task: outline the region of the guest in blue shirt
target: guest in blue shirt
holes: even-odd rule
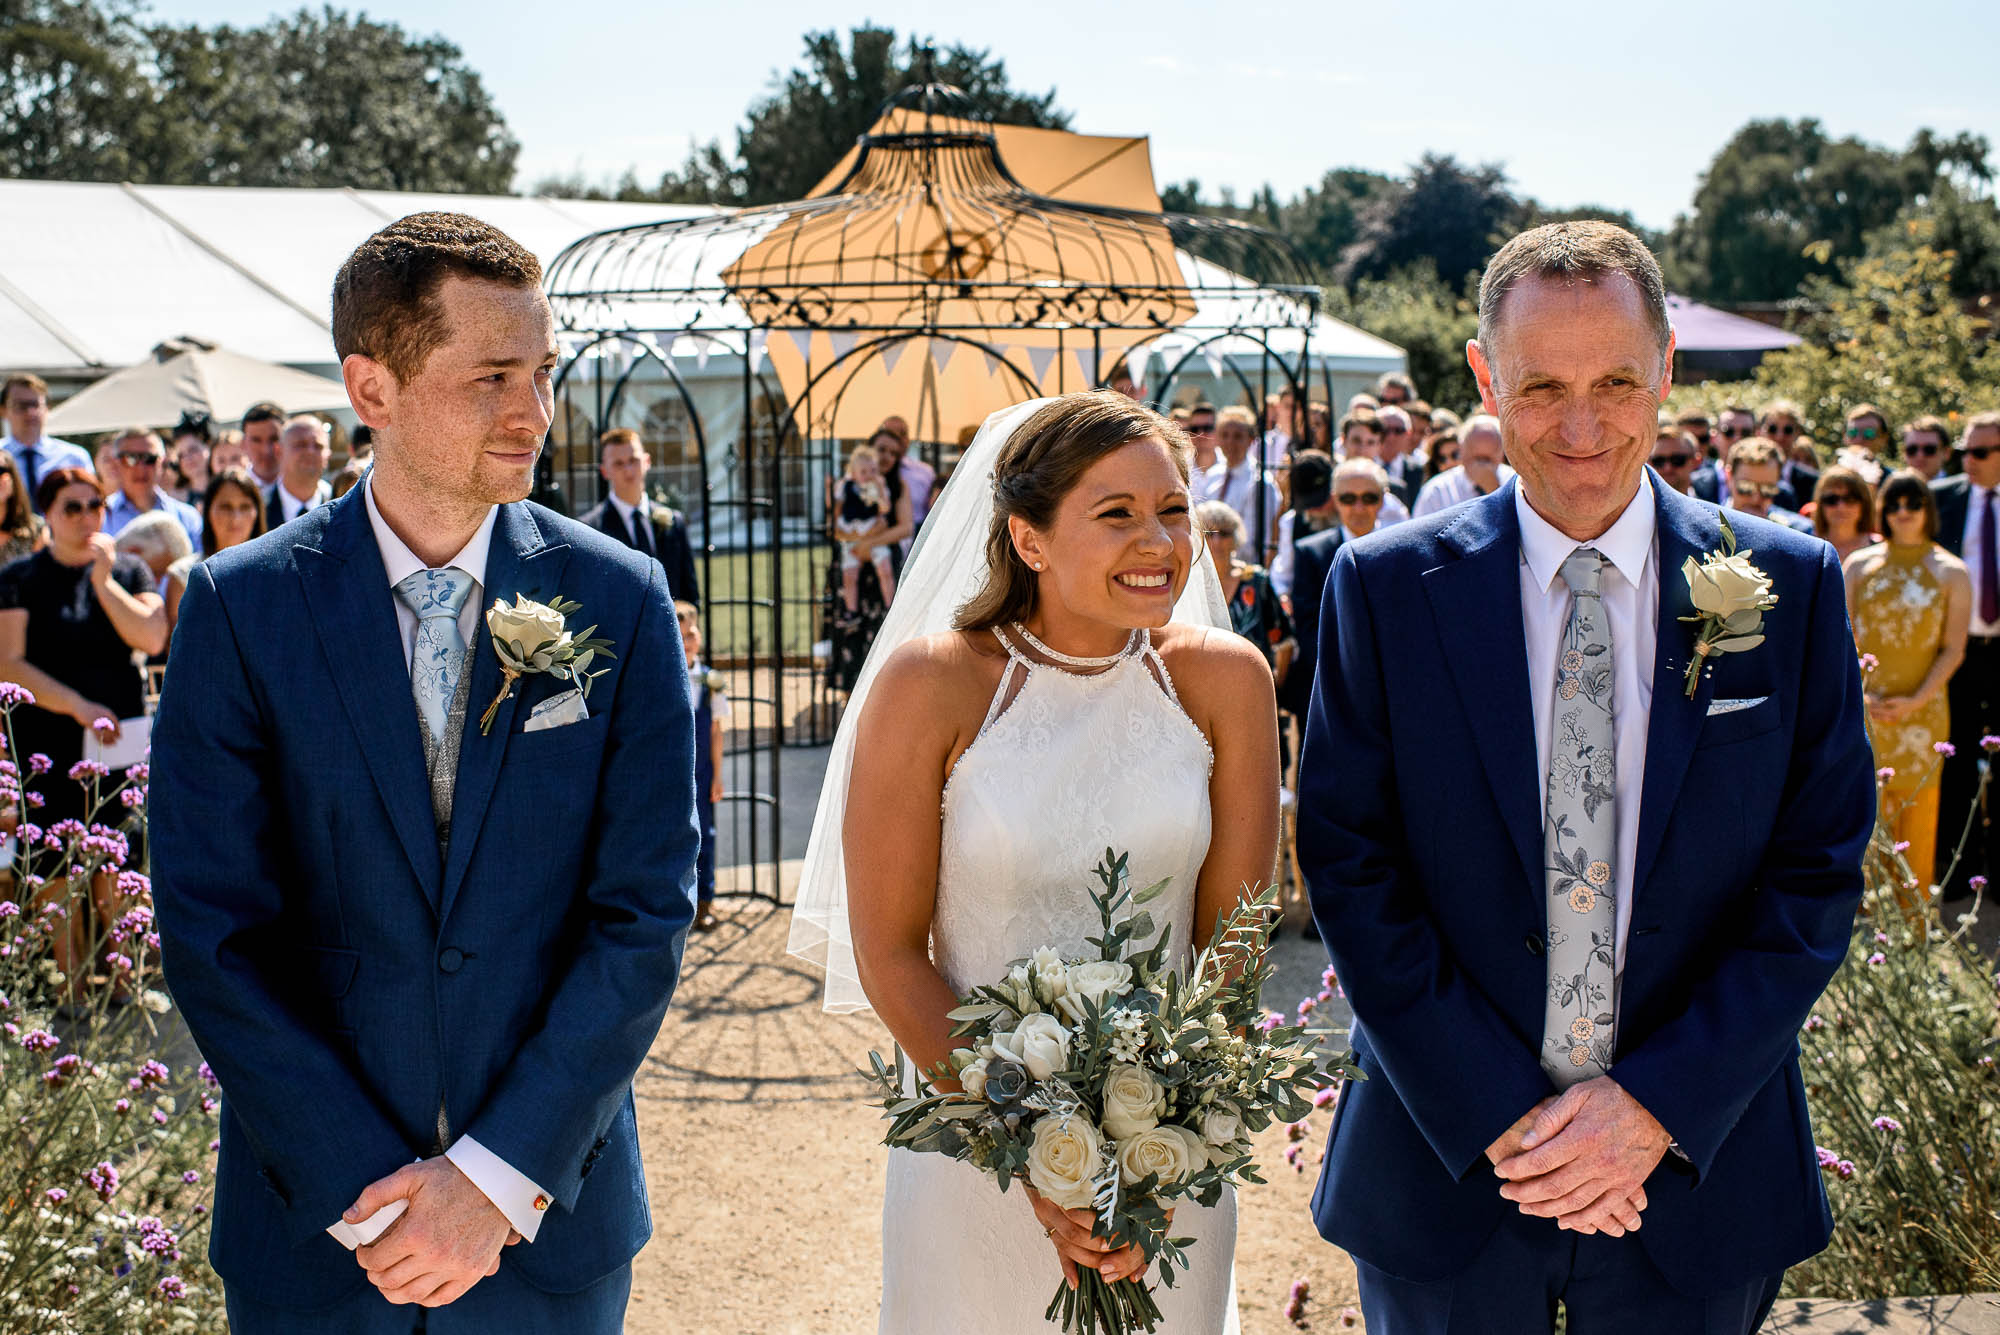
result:
[[[74,443],[43,435],[49,406],[47,382],[29,372],[10,375],[0,386],[0,404],[4,404],[5,422],[4,448],[18,464],[32,505],[42,479],[60,468],[79,468],[93,472],[90,455]]]
[[[120,433],[112,443],[118,467],[120,489],[111,496],[105,515],[104,531],[115,538],[137,516],[156,510],[165,510],[181,525],[197,555],[202,551],[202,517],[194,507],[175,499],[159,486],[158,481],[165,458],[165,447],[156,433],[142,427],[131,427]]]

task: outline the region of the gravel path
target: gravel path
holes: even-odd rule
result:
[[[817,971],[784,955],[788,912],[750,901],[724,900],[720,928],[689,943],[685,980],[635,1087],[656,1233],[638,1261],[627,1329],[637,1335],[862,1335],[874,1331],[879,1287],[879,1220],[885,1156],[879,1118],[858,1072],[871,1049],[889,1052],[888,1034],[873,1020],[822,1014]],[[1271,1183],[1240,1195],[1239,1285],[1246,1335],[1276,1335],[1294,1328],[1279,1310],[1294,1278],[1310,1278],[1312,1329],[1341,1329],[1340,1309],[1355,1302],[1353,1268],[1344,1255],[1319,1239],[1306,1213],[1325,1117],[1315,1116],[1301,1173],[1285,1166],[1283,1128],[1267,1131],[1257,1147]],[[1282,944],[1282,977],[1272,987],[1273,1003],[1290,1004],[1315,981],[1323,959],[1317,945],[1292,938]],[[1052,1251],[1047,1279],[1052,1289],[1058,1273]],[[941,1313],[939,1335],[950,1335],[950,1316]]]

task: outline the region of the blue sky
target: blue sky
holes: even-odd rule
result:
[[[555,5],[503,0],[405,0],[367,12],[456,42],[480,73],[522,145],[520,187],[549,172],[611,177],[634,165],[646,181],[682,161],[690,143],[732,133],[771,75],[796,63],[804,31],[872,21],[994,51],[1020,87],[1054,88],[1082,132],[1149,135],[1157,179],[1252,190],[1268,180],[1285,196],[1336,165],[1399,172],[1428,149],[1506,165],[1517,189],[1558,207],[1593,202],[1631,210],[1643,223],[1663,227],[1688,206],[1700,172],[1733,130],[1752,117],[1818,117],[1832,133],[1903,146],[1918,127],[2000,134],[2000,89],[1986,58],[2000,41],[2000,5],[1978,0],[1887,7],[1855,1],[1688,0],[1672,5],[1402,3],[1153,0],[1145,4],[1004,0],[985,5],[781,0]],[[266,0],[154,0],[151,15],[169,21],[260,23],[279,7]]]

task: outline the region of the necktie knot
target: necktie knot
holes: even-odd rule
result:
[[[455,622],[463,609],[473,586],[472,576],[452,566],[442,569],[428,569],[413,572],[394,586],[400,600],[423,622],[439,618],[448,618]]]
[[[1560,574],[1569,590],[1577,596],[1599,596],[1600,582],[1605,558],[1595,548],[1583,547],[1575,550],[1563,563]]]

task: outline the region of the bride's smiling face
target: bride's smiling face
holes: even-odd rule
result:
[[[1154,437],[1124,445],[1095,462],[1061,500],[1052,525],[1041,531],[1018,519],[1009,521],[1016,549],[1033,569],[1039,564],[1038,619],[1071,618],[1128,629],[1166,625],[1189,573],[1194,552],[1188,486],[1167,444]]]

